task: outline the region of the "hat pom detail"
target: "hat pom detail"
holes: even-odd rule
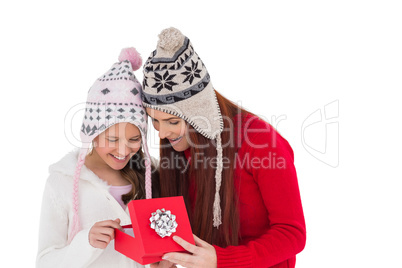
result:
[[[171,51],[178,47],[182,45],[185,37],[179,30],[173,27],[164,30],[158,35],[159,39],[158,44],[158,46],[165,50],[170,51]]]
[[[133,71],[135,71],[139,69],[141,67],[142,63],[142,59],[140,55],[134,47],[131,47],[122,49],[118,59],[120,62],[127,60],[131,62],[132,67]]]

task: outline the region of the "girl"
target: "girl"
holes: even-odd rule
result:
[[[190,253],[167,253],[162,257],[166,260],[152,266],[166,267],[174,263],[187,267],[295,267],[295,255],[304,248],[306,236],[305,224],[295,168],[293,162],[293,152],[287,141],[281,136],[267,123],[228,100],[213,89],[208,72],[188,38],[175,28],[168,28],[160,34],[157,48],[148,59],[144,66],[143,103],[152,119],[154,127],[158,130],[161,141],[160,160],[160,183],[162,196],[183,195],[187,206],[196,244],[195,246],[176,236],[172,238]]]
[[[111,69],[98,79],[89,90],[81,132],[82,148],[67,155],[57,163],[51,166],[43,197],[37,260],[37,267],[143,267],[137,263],[114,250],[114,229],[130,223],[130,219],[126,205],[132,199],[152,198],[151,177],[152,168],[146,142],[147,116],[140,99],[142,89],[132,71],[141,67],[141,57],[134,48],[123,49],[118,62],[114,64]]]

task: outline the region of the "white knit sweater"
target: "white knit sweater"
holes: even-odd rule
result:
[[[98,221],[120,219],[122,225],[132,224],[127,210],[124,210],[108,191],[110,186],[96,175],[84,165],[81,170],[81,175],[79,185],[79,215],[82,230],[76,235],[70,244],[68,244],[69,223],[72,222],[73,213],[72,206],[72,196],[73,178],[78,157],[78,150],[68,154],[58,162],[49,167],[50,175],[46,183],[43,197],[40,224],[38,252],[36,266],[41,268],[44,267],[67,267],[71,268],[86,267],[144,267],[114,250],[114,241],[111,242],[105,250],[92,247],[89,243],[88,236],[90,228]]]

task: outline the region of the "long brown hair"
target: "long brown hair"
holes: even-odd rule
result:
[[[136,199],[145,199],[145,164],[144,155],[141,149],[133,156],[125,167],[120,171],[123,178],[130,182],[132,186],[132,190],[128,193],[122,196],[122,201],[126,204],[130,201]],[[159,197],[159,172],[151,162],[152,195],[153,198]]]
[[[225,159],[222,172],[222,182],[220,190],[222,214],[222,223],[218,229],[213,227],[213,205],[216,186],[215,179],[216,157],[216,148],[215,141],[206,138],[197,132],[189,125],[188,135],[190,144],[196,145],[190,147],[191,159],[189,165],[183,152],[176,152],[171,146],[167,139],[161,139],[160,156],[160,176],[161,196],[164,197],[182,195],[185,201],[191,224],[193,233],[208,243],[224,247],[230,245],[238,245],[239,233],[239,219],[237,207],[237,197],[234,187],[234,162],[237,149],[233,142],[234,132],[232,121],[237,114],[244,114],[248,112],[224,97],[216,91],[215,91],[222,115],[224,119],[224,130],[221,134],[223,151],[223,159]],[[195,180],[196,190],[196,195],[195,204],[191,204],[189,193],[190,180]],[[202,167],[199,166],[200,158],[200,154],[202,158]],[[205,146],[195,146],[197,145],[207,145]]]

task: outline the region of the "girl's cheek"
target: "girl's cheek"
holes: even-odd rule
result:
[[[136,153],[139,149],[141,146],[141,141],[137,142],[133,142],[129,144],[129,149],[130,147],[133,151],[134,152]]]

